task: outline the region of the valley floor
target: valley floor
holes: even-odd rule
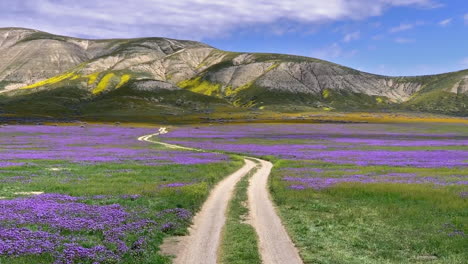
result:
[[[137,140],[138,136],[157,132],[157,127],[129,127],[69,124],[60,126],[26,126],[11,125],[0,127],[0,263],[22,263],[171,263],[170,258],[159,253],[159,247],[165,237],[185,234],[194,214],[204,202],[213,186],[227,175],[238,169],[243,163],[242,159],[236,156],[169,149]]]
[[[405,122],[384,124],[238,124],[210,126],[206,125],[168,127],[169,133],[158,133],[157,137],[143,137],[139,139],[165,142],[165,146],[136,141],[137,136],[156,134],[157,127],[125,127],[105,125],[31,126],[5,126],[0,129],[0,204],[3,213],[0,217],[0,263],[170,263],[171,259],[160,254],[158,248],[165,237],[185,235],[194,215],[201,207],[216,183],[242,166],[244,154],[272,162],[271,177],[252,173],[250,183],[243,178],[232,193],[234,198],[227,206],[227,225],[222,233],[218,259],[223,263],[253,263],[248,258],[265,260],[265,241],[259,228],[262,224],[254,215],[259,211],[251,202],[266,199],[254,197],[253,189],[266,184],[280,216],[304,263],[464,263],[468,256],[465,250],[468,246],[468,132],[466,124],[454,122],[437,123]],[[209,151],[171,148],[172,144]],[[246,241],[250,241],[252,250],[245,251]]]
[[[468,130],[465,124],[415,123],[392,124],[266,124],[183,127],[161,137],[165,142],[187,146],[256,156],[271,160],[274,165],[269,189],[287,228],[300,253],[304,263],[415,263],[431,261],[431,263],[464,263],[468,256],[465,249],[468,245],[468,198]]]

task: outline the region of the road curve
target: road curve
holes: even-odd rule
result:
[[[248,201],[251,223],[257,232],[261,257],[264,264],[303,264],[297,250],[288,235],[277,214],[267,188],[269,175],[273,166],[270,162],[252,157],[246,157],[244,166],[240,169],[220,182],[211,192],[207,200],[202,207],[201,211],[196,215],[188,237],[183,240],[180,251],[174,260],[174,264],[216,264],[222,229],[226,220],[226,210],[233,191],[238,181],[257,165],[251,160],[257,161],[260,166],[251,179],[248,190]],[[161,128],[159,133],[139,137],[138,140],[162,145],[169,148],[205,152],[205,150],[192,148],[151,140],[151,137],[166,133],[166,128]]]
[[[281,220],[277,214],[267,188],[269,175],[273,166],[270,162],[259,159],[253,159],[259,162],[261,166],[251,178],[248,190],[248,201],[250,212],[250,220],[257,233],[259,240],[259,246],[262,262],[266,264],[303,264],[298,252],[281,222]]]
[[[165,128],[159,130],[160,132],[148,135],[145,135],[138,138],[139,141],[144,141],[152,143],[161,145],[168,148],[173,149],[187,150],[200,152],[204,152],[204,150],[186,147],[181,146],[167,143],[162,142],[158,141],[151,140],[151,137],[157,136],[163,134],[162,131],[166,131]]]

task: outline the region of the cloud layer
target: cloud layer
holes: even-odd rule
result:
[[[380,15],[388,8],[399,6],[415,6],[429,8],[437,5],[431,0],[331,0],[323,1],[301,0],[219,0],[215,1],[207,0],[179,0],[175,1],[159,0],[134,0],[130,1],[108,0],[82,0],[78,1],[56,0],[1,0],[0,5],[0,27],[18,26],[22,27],[35,28],[58,34],[84,37],[99,38],[133,37],[144,36],[161,36],[192,39],[202,39],[227,34],[236,28],[262,24],[268,25],[280,21],[290,21],[307,24],[318,24],[346,20],[358,20]]]

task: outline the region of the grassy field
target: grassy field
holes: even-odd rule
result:
[[[0,192],[0,196],[7,198],[26,196],[17,193],[24,192],[34,192],[57,193],[70,195],[74,197],[83,197],[83,204],[103,206],[118,204],[122,206],[127,213],[138,214],[138,218],[157,221],[159,229],[143,235],[147,238],[145,251],[134,255],[130,254],[123,256],[123,263],[170,263],[169,259],[158,254],[158,247],[162,242],[163,238],[168,235],[183,235],[190,223],[190,219],[180,220],[171,215],[158,217],[158,213],[168,209],[177,208],[188,210],[191,215],[197,211],[206,198],[212,186],[225,175],[229,175],[242,164],[241,160],[235,160],[228,163],[197,165],[167,165],[156,168],[127,164],[108,164],[85,167],[64,163],[60,164],[68,169],[60,172],[43,172],[48,163],[39,163],[26,169],[20,167],[10,168],[7,172],[3,171],[0,179],[3,183]],[[53,263],[54,256],[42,256],[22,256],[8,257],[0,256],[0,263]],[[91,248],[105,241],[103,232],[81,231],[65,234],[69,237],[84,235],[93,242],[81,244],[87,248]],[[34,183],[13,182],[9,180],[19,174],[34,174]],[[188,181],[197,183],[177,188],[163,188],[159,187],[177,180]],[[33,225],[28,224],[27,228],[34,230],[40,227],[40,223]],[[127,239],[128,244],[135,242],[138,237]],[[167,228],[162,228],[165,223],[173,223],[174,225]],[[68,233],[65,229],[60,233]],[[58,165],[55,161],[54,166]]]
[[[468,131],[466,125],[453,123],[405,123],[390,124],[274,124],[230,125],[206,127],[183,127],[163,137],[165,141],[193,147],[200,147],[248,154],[271,160],[275,164],[270,180],[270,190],[286,226],[305,263],[465,263],[468,256],[466,249],[468,245],[468,182]]]
[[[468,242],[468,133],[466,125],[457,123],[405,123],[382,124],[248,124],[213,126],[184,126],[171,128],[169,133],[158,138],[163,141],[197,148],[219,150],[225,153],[241,153],[270,160],[275,164],[270,179],[270,191],[286,227],[306,263],[466,263]],[[155,128],[139,127],[118,127],[106,125],[90,125],[89,127],[7,126],[0,131],[0,207],[0,239],[7,246],[0,249],[0,263],[65,263],[64,259],[71,259],[71,263],[170,263],[170,259],[158,254],[158,247],[166,236],[184,234],[192,216],[198,209],[215,183],[241,166],[242,160],[234,155],[171,150],[135,140],[139,136],[155,133]],[[259,263],[255,232],[244,220],[247,210],[245,206],[247,182],[247,177],[239,183],[229,208],[227,225],[224,230],[220,261],[224,263]]]
[[[150,128],[138,129],[92,126],[86,131],[78,127],[71,128],[30,126],[12,126],[1,131],[0,166],[0,207],[2,211],[0,218],[0,240],[3,246],[0,250],[0,264],[58,263],[170,263],[170,258],[158,254],[158,247],[166,236],[185,234],[192,217],[204,201],[214,184],[240,167],[244,163],[240,158],[224,156],[221,163],[216,156],[205,156],[185,151],[172,151],[153,145],[138,142],[135,138],[155,130]],[[114,130],[114,139],[95,144],[94,139],[103,138],[98,129],[105,131]],[[106,155],[100,156],[99,148],[104,148]],[[31,159],[36,152],[41,159]]]
[[[430,263],[465,263],[467,256],[468,239],[466,234],[468,230],[468,202],[466,196],[467,186],[435,186],[429,183],[424,184],[392,183],[372,183],[344,182],[322,190],[290,188],[290,183],[282,179],[291,175],[291,164],[303,169],[322,170],[326,173],[316,173],[321,177],[343,177],[347,174],[375,173],[379,174],[394,173],[418,173],[422,175],[438,174],[442,178],[449,177],[454,174],[468,176],[467,170],[439,169],[395,168],[384,166],[358,168],[354,166],[339,166],[330,164],[298,163],[282,160],[275,164],[275,170],[271,183],[271,191],[292,236],[300,250],[305,263],[415,263],[431,261]]]

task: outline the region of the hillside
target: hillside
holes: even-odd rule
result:
[[[88,40],[58,36],[34,30],[17,28],[2,28],[0,32],[0,112],[24,115],[77,116],[133,116],[175,115],[228,109],[225,111],[241,111],[245,109],[275,109],[279,111],[290,111],[300,107],[323,110],[354,111],[368,110],[385,111],[409,110],[467,116],[468,92],[468,70],[438,75],[414,77],[391,77],[369,74],[328,62],[311,58],[278,54],[236,53],[219,50],[203,43],[163,38]]]

